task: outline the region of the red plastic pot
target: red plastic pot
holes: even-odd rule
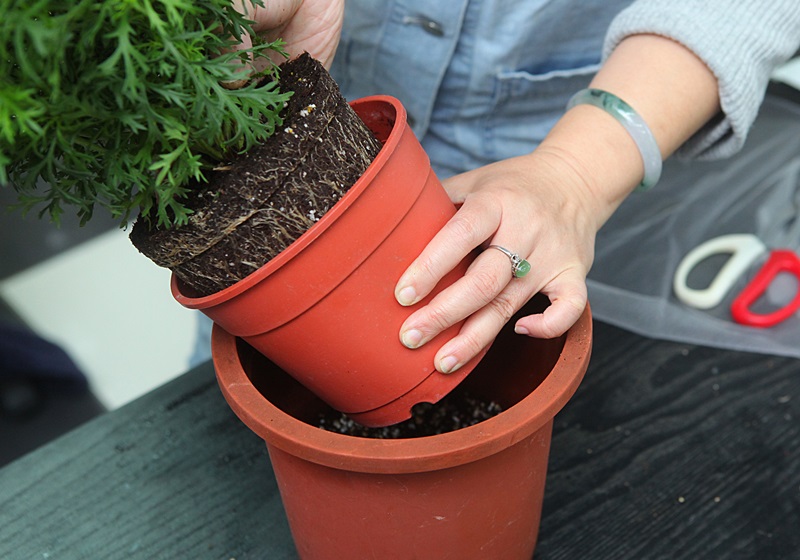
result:
[[[304,560],[374,558],[387,559],[530,560],[535,547],[541,512],[553,418],[576,390],[587,368],[593,336],[588,306],[578,322],[561,339],[539,340],[514,334],[511,328],[504,329],[485,358],[457,390],[503,405],[503,413],[474,426],[431,437],[389,440],[368,439],[327,432],[315,426],[317,419],[327,408],[325,404],[241,340],[215,326],[212,347],[218,382],[228,403],[241,420],[266,442],[297,550]],[[527,312],[543,304],[538,299]]]
[[[406,122],[406,112],[398,100],[384,95],[353,101],[352,107],[384,145],[372,164],[346,195],[307,232],[259,270],[233,286],[208,297],[192,298],[182,292],[180,281],[173,275],[172,289],[175,299],[188,308],[199,309],[230,333],[246,341],[336,409],[347,413],[363,424],[377,426],[396,423],[409,417],[411,407],[418,402],[437,402],[463,380],[479,360],[480,356],[450,376],[436,373],[433,363],[434,353],[462,327],[458,323],[418,350],[409,350],[399,342],[399,328],[413,310],[398,305],[392,292],[399,277],[456,210],[431,168],[428,157]],[[417,308],[464,274],[472,257],[459,264]]]

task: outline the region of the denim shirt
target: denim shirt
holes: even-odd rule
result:
[[[614,16],[632,2],[617,0],[452,0],[439,2],[415,0],[347,0],[345,22],[332,73],[349,100],[375,94],[395,95],[406,107],[412,128],[423,144],[438,175],[442,178],[499,160],[532,151],[560,117],[571,94],[587,86],[600,66],[604,37]]]

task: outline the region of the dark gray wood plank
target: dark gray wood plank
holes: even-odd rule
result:
[[[589,372],[578,392],[556,421],[537,559],[699,559],[763,559],[800,558],[800,361],[648,340],[609,327],[596,330],[595,351]]]
[[[800,361],[649,340],[603,324],[596,324],[594,355],[584,383],[556,420],[537,560],[588,558],[594,559],[799,558],[800,545]],[[284,560],[296,558],[264,445],[229,411],[216,386],[210,364],[206,364],[127,406],[97,419],[0,471],[0,558],[157,559],[187,558]]]
[[[156,391],[116,411],[109,413],[10,465],[0,471],[0,559],[24,559],[174,559],[181,558],[243,560],[250,558],[296,559],[264,443],[236,419],[222,398],[208,363]]]

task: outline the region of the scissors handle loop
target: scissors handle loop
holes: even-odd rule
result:
[[[771,327],[791,317],[800,307],[800,284],[794,298],[783,307],[770,313],[760,314],[753,312],[750,308],[764,293],[778,274],[783,273],[791,274],[800,281],[800,258],[790,250],[773,250],[768,260],[753,279],[735,299],[731,307],[731,313],[735,321],[741,324],[757,327]]]
[[[753,234],[730,234],[717,237],[701,244],[687,254],[679,264],[674,277],[673,288],[677,297],[686,304],[699,309],[709,309],[718,305],[729,291],[737,280],[751,265],[759,256],[767,251],[766,246]],[[705,259],[714,255],[727,253],[732,254],[706,289],[692,289],[687,284],[687,278],[696,265]]]

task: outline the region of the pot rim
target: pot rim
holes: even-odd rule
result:
[[[200,297],[192,297],[184,294],[178,277],[173,272],[170,283],[173,297],[184,306],[191,309],[203,309],[218,305],[227,301],[247,290],[283,266],[315,240],[351,206],[371,183],[375,175],[379,173],[399,143],[405,127],[396,125],[405,123],[407,118],[405,107],[397,98],[386,95],[376,95],[360,98],[349,103],[356,110],[360,107],[366,107],[370,104],[382,104],[389,105],[394,113],[394,124],[380,151],[363,174],[332,208],[327,211],[319,220],[286,248],[260,268],[231,286],[209,295]]]
[[[557,361],[550,373],[529,395],[507,410],[476,425],[440,435],[405,439],[372,439],[345,435],[327,431],[294,418],[267,400],[250,381],[239,359],[237,339],[215,324],[212,336],[213,358],[219,384],[227,401],[239,418],[268,444],[300,458],[329,467],[367,473],[411,473],[451,467],[478,460],[498,452],[528,437],[549,423],[576,391],[587,369],[592,346],[592,325],[590,309],[588,303],[580,318],[565,335],[564,345]],[[580,349],[577,356],[566,357],[574,347]]]

